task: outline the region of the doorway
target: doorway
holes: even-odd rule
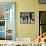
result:
[[[1,3],[0,4],[0,40],[15,40],[15,27],[16,29],[15,24],[15,3],[13,2],[3,2]]]
[[[39,35],[45,33],[46,31],[46,11],[39,11]]]

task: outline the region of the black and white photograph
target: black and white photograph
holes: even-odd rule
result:
[[[35,20],[35,16],[34,12],[20,12],[20,23],[23,24],[31,24],[32,23],[33,24]]]

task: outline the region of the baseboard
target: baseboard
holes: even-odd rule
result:
[[[20,42],[20,41],[24,42],[22,41],[27,42],[31,42],[33,40],[30,38],[16,38],[16,41]]]

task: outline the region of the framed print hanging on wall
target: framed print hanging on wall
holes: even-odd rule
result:
[[[33,24],[35,20],[35,17],[34,12],[20,12],[20,23],[23,24]]]
[[[46,0],[38,0],[40,4],[46,4]]]

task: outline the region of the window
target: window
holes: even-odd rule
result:
[[[46,33],[46,11],[40,11],[39,14],[39,35],[44,33],[45,31]]]

